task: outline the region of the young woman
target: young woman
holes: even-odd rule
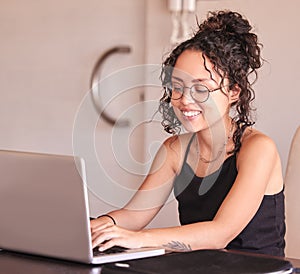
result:
[[[253,74],[256,78],[256,70],[261,67],[260,47],[248,21],[238,13],[229,11],[211,12],[205,21],[199,25],[199,29],[192,38],[177,46],[164,62],[161,77],[165,91],[160,103],[164,129],[174,135],[165,141],[156,156],[149,174],[134,197],[123,209],[117,210],[91,221],[93,246],[99,246],[101,251],[116,245],[130,248],[148,246],[163,246],[174,249],[184,250],[207,249],[234,249],[280,256],[284,256],[285,236],[283,183],[280,159],[274,142],[268,137],[252,127],[250,102],[255,98],[249,77]],[[177,198],[181,226],[167,228],[143,229],[154,217],[169,197],[172,190]],[[188,133],[178,134],[182,125]]]

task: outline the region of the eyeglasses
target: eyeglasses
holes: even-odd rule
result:
[[[199,84],[195,84],[190,87],[183,86],[181,83],[177,82],[171,82],[167,84],[166,83],[165,89],[168,96],[173,100],[178,100],[182,98],[184,94],[184,91],[186,88],[190,90],[190,94],[192,98],[196,101],[201,103],[207,101],[209,97],[209,93],[212,92],[216,91],[221,89],[223,87],[219,87],[215,89],[211,90],[209,90],[206,86]]]

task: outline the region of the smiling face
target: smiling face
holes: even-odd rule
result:
[[[237,100],[237,93],[229,90],[228,84],[228,80],[225,78],[222,84],[222,77],[213,69],[213,65],[208,58],[203,59],[202,52],[190,50],[185,50],[177,59],[172,75],[172,79],[173,91],[176,92],[176,86],[185,86],[183,96],[179,99],[170,99],[175,113],[178,118],[187,131],[192,132],[196,132],[209,127],[229,115],[230,104]],[[200,102],[197,101],[191,96],[190,87],[194,86],[199,84],[205,86],[210,90],[207,100]]]

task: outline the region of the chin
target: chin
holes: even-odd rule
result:
[[[204,128],[204,126],[201,120],[199,122],[199,119],[186,119],[186,117],[180,117],[180,121],[185,130],[186,131],[191,133],[195,133],[199,131]],[[205,126],[206,128],[206,125]]]
[[[195,133],[201,130],[202,128],[202,127],[198,125],[194,125],[190,123],[188,123],[185,121],[181,121],[183,127],[186,132]]]

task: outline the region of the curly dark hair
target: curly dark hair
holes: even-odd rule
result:
[[[199,51],[202,53],[204,60],[208,58],[214,66],[214,70],[222,77],[222,82],[226,77],[229,81],[229,86],[237,85],[241,89],[239,100],[230,106],[235,108],[235,113],[233,119],[237,125],[236,129],[233,135],[234,149],[232,152],[238,152],[241,146],[241,138],[244,131],[247,127],[254,124],[251,117],[252,110],[251,103],[255,97],[254,91],[252,88],[253,83],[257,80],[257,69],[261,67],[263,60],[260,55],[262,45],[258,42],[257,35],[251,32],[252,27],[246,19],[242,17],[239,13],[230,11],[219,11],[215,12],[209,12],[207,19],[202,23],[198,25],[198,30],[193,37],[177,46],[166,59],[163,63],[162,68],[161,77],[162,85],[164,86],[171,81],[173,69],[180,54],[187,49]],[[171,134],[179,134],[181,123],[177,118],[170,103],[170,98],[165,90],[164,94],[160,100],[159,109],[163,117],[162,125],[167,132]],[[253,82],[249,82],[249,74],[254,74]]]

